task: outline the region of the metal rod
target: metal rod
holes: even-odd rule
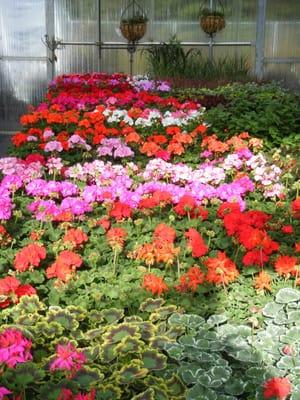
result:
[[[264,66],[265,44],[265,28],[266,12],[266,8],[267,0],[258,0],[258,13],[257,17],[256,38],[256,57],[255,72],[256,76],[260,81],[263,77],[264,73]]]
[[[46,33],[48,37],[50,40],[55,37],[55,26],[54,5],[54,0],[45,0],[46,22]],[[47,63],[47,75],[48,81],[53,80],[55,75],[55,52],[54,52],[48,48],[47,51],[48,62]]]
[[[214,43],[213,38],[213,34],[210,35],[209,44],[209,60],[212,64],[213,60],[213,49]]]
[[[101,0],[98,0],[98,35],[98,42],[101,43],[102,39],[102,34],[101,13]],[[102,69],[102,57],[101,46],[98,46],[99,61],[100,65],[100,72]]]
[[[42,56],[4,56],[0,55],[0,60],[7,61],[11,60],[12,61],[45,61],[49,59],[45,56],[44,57]]]
[[[80,45],[88,46],[90,45],[101,46],[102,48],[105,46],[112,46],[112,50],[114,48],[113,46],[118,46],[122,48],[124,48],[123,47],[127,49],[127,43],[121,42],[85,42],[67,42],[61,41],[61,45],[65,46]],[[213,42],[213,46],[253,46],[254,44],[255,43],[248,41],[250,42]],[[181,42],[181,45],[184,46],[194,47],[197,46],[210,46],[210,42]],[[141,42],[134,44],[138,47],[146,47],[156,45],[162,45],[162,42]]]
[[[296,64],[300,63],[300,58],[298,57],[294,57],[296,58],[266,58],[264,59],[264,63],[284,64]]]

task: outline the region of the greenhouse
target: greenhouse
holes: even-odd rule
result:
[[[294,0],[0,0],[0,400],[300,400],[300,1]]]

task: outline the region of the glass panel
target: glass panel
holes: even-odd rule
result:
[[[58,38],[64,41],[78,41],[82,42],[89,41],[98,41],[98,25],[97,20],[98,16],[97,11],[97,0],[55,0],[55,33]]]
[[[18,122],[21,115],[26,112],[29,104],[38,104],[44,96],[47,85],[46,74],[46,62],[28,61],[13,61],[0,61],[0,124],[1,130],[15,130],[19,128]]]
[[[75,46],[68,46],[56,52],[57,56],[57,61],[55,65],[56,69],[56,75],[71,73],[82,73],[99,71],[100,69],[99,53],[98,48],[94,46],[82,45]]]
[[[0,55],[9,56],[46,56],[46,50],[41,40],[45,34],[45,0],[1,0],[0,13]]]

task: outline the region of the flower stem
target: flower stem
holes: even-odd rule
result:
[[[116,269],[117,253],[117,248],[114,249],[113,265],[113,275],[116,276]]]
[[[179,257],[177,257],[177,272],[178,280],[180,278],[181,270],[180,266]]]

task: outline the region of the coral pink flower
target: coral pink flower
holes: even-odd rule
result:
[[[34,267],[38,267],[40,263],[40,261],[46,258],[46,250],[44,246],[35,243],[27,245],[23,248],[16,254],[14,262],[14,266],[17,271],[22,272],[26,271],[31,268]]]

